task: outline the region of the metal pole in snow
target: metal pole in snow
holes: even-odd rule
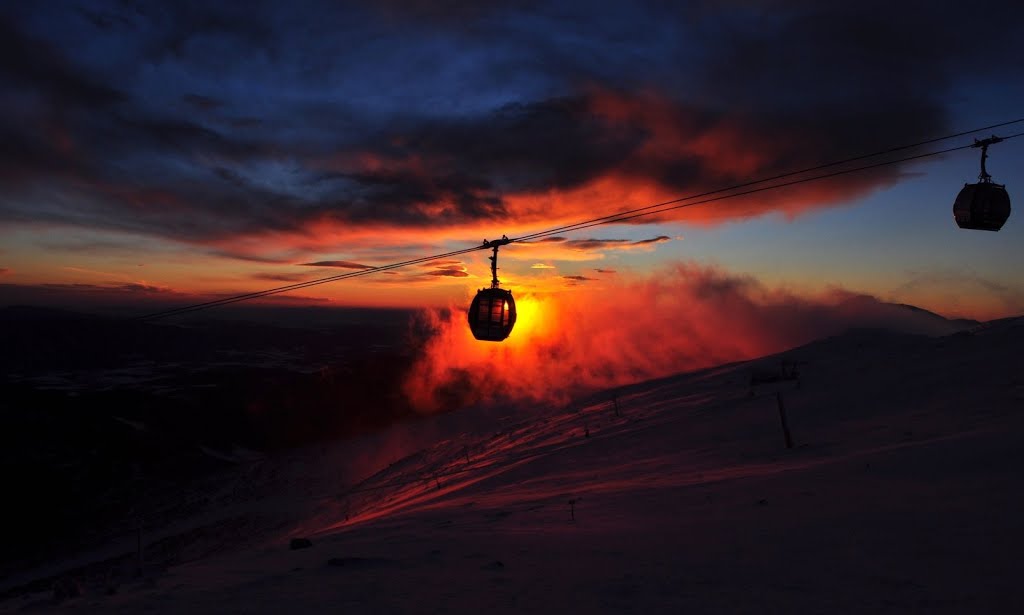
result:
[[[790,450],[793,446],[792,440],[788,424],[783,398],[781,391],[777,391],[776,395],[781,423],[785,439],[786,448]]]
[[[137,555],[137,567],[138,575],[141,577],[143,573],[144,562],[143,558],[142,535],[142,525],[141,516],[137,516],[136,519]]]

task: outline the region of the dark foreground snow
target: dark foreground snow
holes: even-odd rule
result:
[[[612,613],[631,612],[1010,613],[1024,609],[1019,573],[1024,547],[1024,320],[1011,320],[941,339],[859,331],[784,353],[800,363],[801,380],[749,386],[750,372],[778,365],[778,357],[645,383],[595,396],[570,408],[539,408],[500,419],[466,415],[433,441],[352,488],[311,479],[290,504],[267,496],[234,505],[233,516],[275,507],[293,518],[235,545],[225,538],[201,558],[121,584],[113,595],[84,586],[82,596],[55,603],[50,592],[12,596],[0,608],[136,613],[313,612],[392,613],[507,612]],[[796,447],[784,448],[775,393],[782,393]],[[321,452],[305,466],[340,463],[344,452]],[[313,547],[289,550],[291,536],[309,537]]]

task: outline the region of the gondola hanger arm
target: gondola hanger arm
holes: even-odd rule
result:
[[[487,258],[491,261],[492,280],[490,288],[499,288],[499,281],[497,275],[497,265],[498,251],[501,246],[506,245],[512,242],[507,236],[503,234],[501,239],[492,241],[484,240],[483,243],[483,249],[487,249],[489,248],[493,250],[493,255]]]
[[[498,247],[512,243],[513,240],[508,238],[506,235],[502,235],[501,239],[490,241],[486,239],[482,241],[482,249],[489,249]]]
[[[991,137],[984,139],[976,139],[972,147],[977,148],[981,148],[981,171],[979,175],[979,181],[986,183],[991,181],[991,175],[987,173],[986,164],[986,160],[988,156],[987,151],[990,145],[999,143],[1003,141],[1003,139],[997,136],[993,135]]]

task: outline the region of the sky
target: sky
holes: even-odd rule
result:
[[[1024,4],[980,1],[948,11],[926,2],[523,2],[150,2],[81,0],[0,5],[0,305],[31,304],[86,310],[116,304],[144,311],[279,286],[477,245],[484,239],[520,235],[918,141],[1024,117]],[[988,319],[1024,313],[1024,223],[1016,212],[999,233],[960,230],[950,212],[957,191],[978,175],[978,151],[966,151],[678,210],[501,249],[500,278],[520,296],[574,296],[602,302],[644,284],[670,292],[682,277],[691,290],[710,280],[736,280],[776,297],[864,296],[922,307],[949,316]],[[273,300],[296,305],[427,307],[461,305],[490,281],[486,251],[298,291]],[[1024,137],[991,147],[988,169],[1015,199],[1024,191]],[[975,135],[1024,133],[1024,123],[936,144],[932,149],[968,144]]]

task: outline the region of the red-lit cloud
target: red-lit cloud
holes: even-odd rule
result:
[[[464,307],[424,314],[431,334],[424,347],[423,353],[405,384],[406,393],[423,411],[435,411],[463,403],[503,397],[525,400],[561,401],[580,391],[607,387],[772,353],[853,327],[889,327],[916,333],[948,333],[954,329],[946,321],[927,313],[878,301],[873,297],[835,290],[817,296],[803,296],[763,285],[754,278],[730,274],[722,270],[683,263],[646,278],[619,276],[559,294],[516,294],[519,320],[510,338],[501,344],[474,341],[466,326]]]
[[[866,135],[862,125],[839,121],[824,132],[817,122],[809,126],[803,113],[726,113],[697,106],[651,90],[635,93],[593,87],[570,101],[556,100],[500,111],[483,126],[469,120],[434,126],[410,126],[410,134],[394,142],[376,144],[377,151],[338,152],[328,160],[310,160],[302,172],[327,173],[343,186],[360,185],[357,203],[342,191],[323,204],[297,202],[293,218],[267,219],[263,229],[247,220],[245,233],[229,233],[204,239],[209,246],[234,254],[317,254],[344,247],[350,252],[385,239],[392,244],[417,241],[436,245],[445,241],[491,236],[496,228],[514,234],[646,206],[679,196],[697,194],[830,161],[887,144],[897,137],[911,139],[934,132],[940,120],[916,107],[878,124],[887,127],[885,138]],[[627,221],[637,224],[680,220],[711,224],[777,213],[793,218],[812,210],[842,204],[898,181],[905,169],[898,166],[676,209]],[[602,258],[607,251],[648,249],[671,238],[662,236],[639,241],[563,236],[531,243],[519,252],[531,260],[588,260]],[[496,129],[518,136],[513,145],[485,135]],[[553,130],[567,132],[554,150],[546,144]]]

